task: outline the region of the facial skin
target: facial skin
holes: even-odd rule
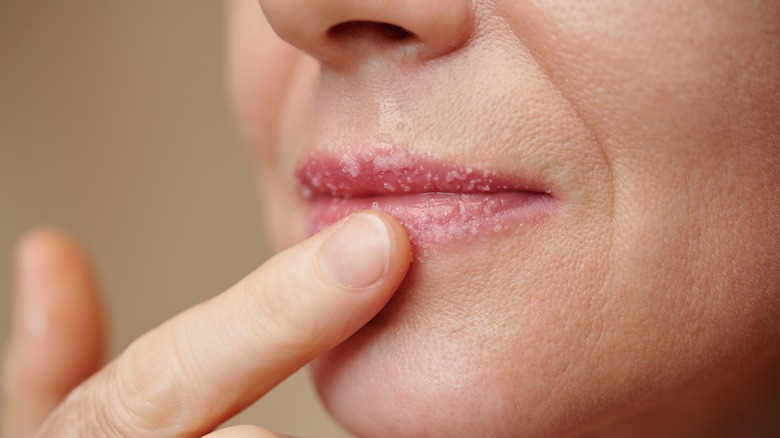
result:
[[[295,171],[313,153],[371,155],[381,146],[461,166],[475,165],[507,175],[538,180],[548,189],[556,208],[543,219],[424,249],[391,303],[367,326],[316,363],[314,374],[321,397],[336,419],[360,436],[557,436],[592,431],[652,407],[661,410],[687,397],[702,403],[699,394],[727,376],[748,375],[780,353],[780,273],[780,3],[769,1],[564,1],[260,0],[260,6],[249,0],[233,0],[231,24],[231,87],[238,122],[256,157],[267,202],[272,235],[281,248],[305,237],[308,205],[297,186]]]

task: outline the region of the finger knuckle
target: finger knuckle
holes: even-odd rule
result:
[[[129,432],[129,436],[181,436],[189,432],[199,424],[187,417],[190,411],[185,408],[187,401],[191,398],[188,391],[190,374],[185,367],[193,362],[186,359],[186,348],[175,342],[165,342],[151,345],[133,344],[110,370],[109,398],[105,404],[105,415],[102,421],[109,429]],[[168,354],[161,350],[168,350]]]
[[[310,321],[301,324],[300,315],[306,313],[301,311],[307,307],[305,294],[293,293],[270,293],[269,291],[285,291],[283,285],[276,285],[273,280],[270,284],[259,285],[251,282],[244,286],[242,294],[249,297],[251,305],[243,308],[244,314],[241,319],[247,326],[245,331],[250,337],[249,342],[257,346],[260,341],[263,351],[272,351],[282,354],[299,355],[311,349],[311,346],[317,344],[317,339],[323,331]]]
[[[45,437],[110,436],[122,437],[131,436],[146,436],[143,434],[137,434],[132,422],[126,416],[128,411],[120,407],[125,402],[116,389],[113,366],[109,365],[92,379],[74,389],[47,419],[39,431],[37,436]]]

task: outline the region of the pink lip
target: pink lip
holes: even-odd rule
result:
[[[297,178],[303,196],[309,200],[310,208],[308,220],[309,232],[313,234],[356,211],[372,209],[387,212],[399,220],[406,228],[414,246],[418,248],[438,245],[489,234],[506,232],[524,224],[535,223],[551,214],[555,204],[549,191],[536,184],[516,178],[502,176],[489,169],[452,165],[424,159],[406,152],[380,148],[366,155],[349,155],[338,157],[325,153],[313,153],[298,170]]]

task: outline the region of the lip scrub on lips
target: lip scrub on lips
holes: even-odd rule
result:
[[[552,198],[547,192],[533,189],[526,183],[516,183],[510,178],[499,177],[494,171],[446,164],[419,158],[407,152],[381,149],[372,151],[369,155],[349,155],[339,158],[326,154],[312,154],[296,174],[302,193],[310,202],[309,231],[315,233],[355,211],[371,209],[386,212],[397,218],[406,227],[415,248],[443,244],[488,232],[502,232],[519,223],[535,220],[550,207]]]

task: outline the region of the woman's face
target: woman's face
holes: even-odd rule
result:
[[[279,247],[288,245],[353,210],[372,207],[391,212],[407,226],[416,249],[410,276],[385,310],[367,326],[315,364],[315,379],[326,406],[339,421],[358,435],[410,436],[437,435],[501,436],[559,434],[585,430],[597,424],[667,400],[778,350],[780,303],[780,3],[772,1],[453,0],[259,0],[234,0],[231,24],[231,79],[234,104],[243,135],[252,146],[264,185],[271,233]]]

